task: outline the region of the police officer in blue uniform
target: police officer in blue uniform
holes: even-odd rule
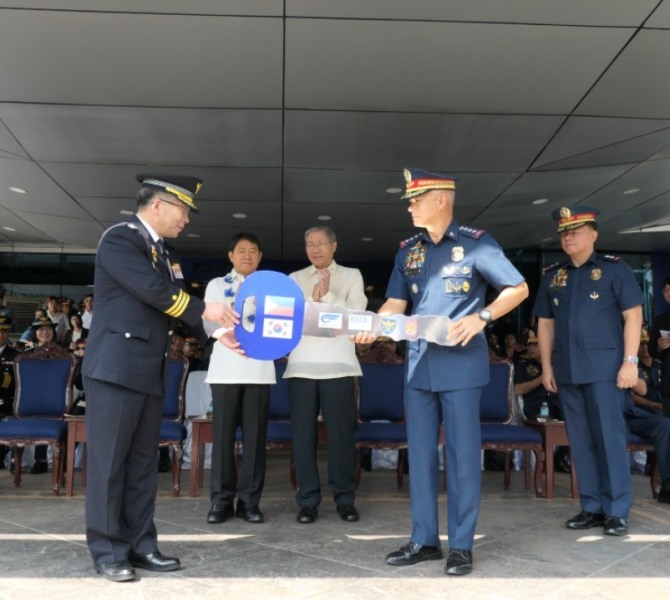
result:
[[[543,404],[546,403],[549,410],[549,416],[555,419],[563,420],[562,412],[557,394],[546,390],[542,384],[542,369],[539,357],[538,339],[535,333],[531,331],[526,341],[527,349],[527,354],[514,363],[514,379],[515,391],[518,395],[523,397],[523,414],[526,419],[533,420],[539,415]]]
[[[157,453],[164,394],[164,366],[169,350],[171,332],[178,318],[202,332],[202,316],[229,328],[237,322],[236,314],[224,304],[205,303],[185,292],[179,259],[164,246],[163,238],[176,238],[189,221],[189,210],[197,210],[193,199],[201,184],[197,178],[165,175],[139,175],[142,186],[137,195],[137,214],[128,221],[117,224],[104,232],[99,243],[95,264],[95,316],[88,337],[86,360],[83,367],[83,382],[87,400],[88,482],[86,501],[86,540],[97,571],[110,581],[126,581],[136,578],[134,567],[155,571],[171,571],[180,567],[180,559],[163,556],[158,549],[154,514],[157,483]]]
[[[596,217],[599,211],[583,206],[562,208],[551,214],[558,224],[562,248],[569,259],[546,270],[534,306],[534,312],[538,319],[538,333],[545,389],[558,393],[565,418],[572,457],[579,483],[581,512],[565,523],[571,530],[604,527],[604,534],[619,536],[627,534],[627,521],[632,499],[632,488],[627,451],[627,436],[623,413],[625,391],[637,383],[638,350],[642,319],[642,293],[629,266],[617,257],[595,254],[594,247],[598,235]]]
[[[481,389],[489,380],[489,363],[487,342],[483,332],[487,324],[509,312],[528,296],[528,288],[522,276],[507,259],[494,239],[483,230],[459,225],[454,218],[455,179],[447,175],[411,169],[405,169],[406,192],[402,198],[410,200],[408,210],[415,226],[425,230],[401,243],[380,314],[403,314],[408,304],[412,304],[412,314],[448,316],[452,321],[448,346],[429,343],[420,339],[409,342],[406,355],[405,407],[410,461],[411,508],[413,527],[409,543],[386,557],[386,563],[398,566],[439,559],[443,556],[440,545],[437,502],[439,483],[438,451],[437,447],[440,424],[444,423],[447,452],[449,552],[445,572],[450,575],[464,575],[472,571],[472,549],[479,510],[481,489],[479,402]],[[490,305],[485,306],[485,294],[489,283],[501,292]],[[370,341],[358,334],[354,341]]]

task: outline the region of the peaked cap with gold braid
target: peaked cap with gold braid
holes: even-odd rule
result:
[[[173,194],[194,212],[199,212],[193,199],[202,186],[202,181],[196,177],[175,175],[157,174],[138,174],[136,178],[143,186]]]

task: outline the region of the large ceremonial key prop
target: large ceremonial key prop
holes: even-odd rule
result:
[[[448,317],[420,315],[381,315],[368,311],[353,310],[337,305],[318,302],[305,302],[303,293],[297,284],[287,276],[273,271],[257,271],[248,277],[238,289],[235,302],[235,309],[241,316],[240,322],[235,329],[235,336],[241,347],[249,357],[264,360],[272,360],[286,355],[298,344],[302,335],[321,337],[335,337],[341,335],[354,335],[360,332],[365,332],[377,337],[386,336],[396,341],[422,339],[442,345],[453,345],[447,339],[451,321]]]

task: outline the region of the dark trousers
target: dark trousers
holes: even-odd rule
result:
[[[291,422],[293,442],[293,453],[298,483],[298,491],[296,501],[299,507],[318,507],[322,497],[317,461],[318,427],[317,418],[321,409],[328,439],[328,478],[335,502],[339,504],[352,504],[355,498],[355,458],[356,452],[354,436],[357,420],[357,411],[355,395],[355,381],[353,377],[344,377],[329,379],[320,379],[288,378],[291,412]]]
[[[571,449],[572,463],[575,467],[579,485],[580,503],[585,511],[627,519],[632,501],[632,485],[627,447],[627,433],[623,413],[624,391],[617,388],[615,382],[598,382],[579,385],[559,384],[559,391]]]
[[[634,416],[624,412],[624,414],[627,424],[631,432],[644,438],[653,440],[661,481],[670,480],[670,419],[660,415],[648,413],[642,409],[636,408]]]
[[[157,532],[154,524],[155,500],[157,488],[157,453],[164,398],[141,393],[117,385],[84,377],[87,402],[87,463],[86,532],[88,546],[95,563],[124,561],[130,552],[145,555],[157,551]]]
[[[248,507],[258,507],[263,490],[266,467],[266,445],[270,384],[212,384],[213,412],[213,442],[210,489],[212,503],[232,504],[237,490],[238,498]],[[236,431],[239,426],[242,430],[243,457],[238,484],[235,460]]]
[[[670,393],[663,393],[662,392],[661,397],[663,416],[668,417],[670,417]]]

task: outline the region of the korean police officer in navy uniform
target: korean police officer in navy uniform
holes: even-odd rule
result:
[[[197,178],[165,175],[140,175],[141,188],[137,195],[137,215],[106,230],[100,239],[95,264],[96,317],[89,332],[83,380],[87,401],[88,480],[86,502],[86,528],[87,542],[97,571],[111,581],[126,581],[136,578],[134,567],[157,571],[170,571],[180,567],[179,559],[163,556],[158,549],[154,514],[157,483],[157,453],[164,392],[164,366],[170,342],[171,331],[177,318],[202,331],[202,316],[229,328],[237,322],[236,314],[224,304],[206,303],[184,291],[182,270],[177,257],[164,248],[163,238],[176,238],[189,221],[189,211],[196,209],[194,197],[201,184]]]
[[[583,206],[561,208],[552,214],[558,225],[562,247],[569,259],[549,268],[543,277],[533,310],[538,319],[538,334],[545,389],[558,393],[564,413],[573,462],[579,483],[581,512],[565,523],[571,530],[604,527],[604,534],[618,536],[627,534],[627,521],[632,499],[632,488],[627,451],[627,436],[623,413],[625,391],[637,383],[638,351],[642,319],[642,293],[629,266],[617,257],[596,254],[594,248],[598,235],[596,217],[599,211]]]
[[[444,423],[447,448],[448,501],[447,506],[449,549],[445,572],[450,575],[464,575],[472,571],[472,548],[479,511],[481,487],[479,401],[481,389],[489,380],[489,362],[487,344],[483,331],[488,323],[508,313],[528,296],[528,288],[522,276],[504,255],[498,244],[482,229],[460,226],[454,218],[455,179],[447,175],[411,169],[405,169],[406,192],[402,198],[410,200],[408,209],[415,227],[423,228],[422,232],[401,243],[387,289],[387,300],[379,310],[379,314],[403,314],[410,302],[413,314],[448,316],[453,321],[449,336],[450,346],[430,343],[420,339],[409,342],[406,355],[405,406],[410,463],[411,508],[413,527],[409,543],[385,557],[388,564],[399,566],[443,558],[439,536],[437,497],[439,484],[438,439],[440,424]],[[485,293],[489,284],[501,292],[492,303],[485,307]]]

